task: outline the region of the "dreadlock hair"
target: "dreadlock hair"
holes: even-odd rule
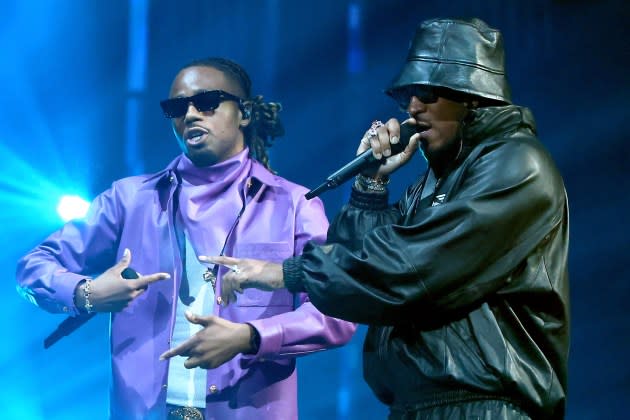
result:
[[[217,57],[211,57],[192,61],[179,70],[198,66],[205,67],[211,67],[222,72],[227,77],[239,86],[242,91],[244,103],[240,108],[245,117],[249,113],[250,123],[243,128],[244,140],[250,150],[250,156],[260,162],[268,169],[273,172],[270,166],[267,148],[271,147],[275,138],[284,136],[284,128],[279,118],[279,114],[282,109],[281,103],[270,102],[265,103],[262,95],[251,97],[251,80],[244,68],[235,62],[228,59]]]

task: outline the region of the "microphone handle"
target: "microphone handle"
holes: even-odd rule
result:
[[[373,166],[378,166],[388,158],[384,157],[380,159],[375,158],[371,148],[363,152],[350,162],[332,174],[327,179],[327,183],[333,187],[337,187],[349,179],[360,173],[360,172]],[[408,143],[409,139],[407,137],[406,142],[400,141],[395,144],[391,144],[391,156],[401,153],[404,150]]]
[[[373,165],[380,164],[381,161],[376,159],[373,154],[371,148],[363,152],[341,168],[330,175],[327,179],[327,184],[333,188],[340,185],[364,170],[367,169]]]
[[[337,187],[362,171],[371,167],[380,165],[386,158],[376,159],[373,154],[370,148],[357,156],[351,161],[327,177],[325,181],[316,188],[305,194],[305,198],[309,200],[327,190]],[[412,125],[404,121],[400,126],[400,139],[398,143],[391,145],[391,156],[398,154],[404,150],[413,134],[423,130],[418,130],[417,125]]]

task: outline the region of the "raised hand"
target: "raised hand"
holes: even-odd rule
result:
[[[135,279],[123,279],[122,272],[131,264],[131,252],[126,248],[121,259],[116,265],[115,265],[90,282],[90,290],[89,299],[92,306],[91,312],[117,312],[127,307],[130,303],[147,289],[148,285],[154,282],[170,278],[169,273],[156,273],[149,275],[140,275]],[[81,308],[85,306],[84,285],[83,283],[76,292],[75,297],[76,305]]]
[[[391,118],[384,124],[378,121],[374,121],[371,128],[367,130],[361,141],[357,150],[358,155],[371,148],[376,159],[387,158],[382,164],[368,173],[362,175],[379,178],[384,178],[408,162],[412,157],[418,147],[419,134],[414,134],[403,151],[395,155],[391,155],[391,145],[399,142],[400,138],[400,124],[397,119]],[[415,124],[415,120],[409,119],[406,124]]]
[[[247,324],[233,322],[214,316],[199,316],[186,311],[186,318],[192,323],[205,327],[180,345],[167,351],[160,356],[160,360],[165,360],[177,356],[188,357],[183,366],[189,369],[199,367],[206,369],[215,368],[230,360],[239,353],[247,352],[251,350],[250,342],[253,327]]]
[[[200,261],[206,263],[219,264],[230,268],[230,271],[222,276],[221,283],[221,298],[225,305],[237,301],[236,293],[242,293],[244,288],[259,288],[257,289],[268,291],[285,287],[283,278],[282,265],[262,260],[248,259],[242,259],[224,256],[199,256]]]

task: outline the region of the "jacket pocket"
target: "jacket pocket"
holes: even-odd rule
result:
[[[244,243],[238,244],[235,248],[235,256],[239,258],[249,258],[263,260],[275,263],[281,264],[283,260],[293,255],[293,247],[287,242],[260,242],[256,243]],[[252,288],[244,290],[243,294],[237,296],[237,306],[246,307],[287,307],[292,308],[294,305],[294,295],[285,289],[280,289],[273,291],[263,291]]]

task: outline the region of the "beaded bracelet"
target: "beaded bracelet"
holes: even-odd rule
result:
[[[360,191],[365,192],[379,193],[383,193],[387,191],[387,186],[390,182],[389,178],[373,178],[364,176],[360,174],[356,176],[355,185]]]
[[[83,288],[84,294],[84,298],[85,300],[84,307],[87,312],[87,313],[91,313],[92,311],[93,306],[89,299],[90,298],[91,290],[90,288],[91,280],[87,279],[86,280],[84,284],[84,290]]]

